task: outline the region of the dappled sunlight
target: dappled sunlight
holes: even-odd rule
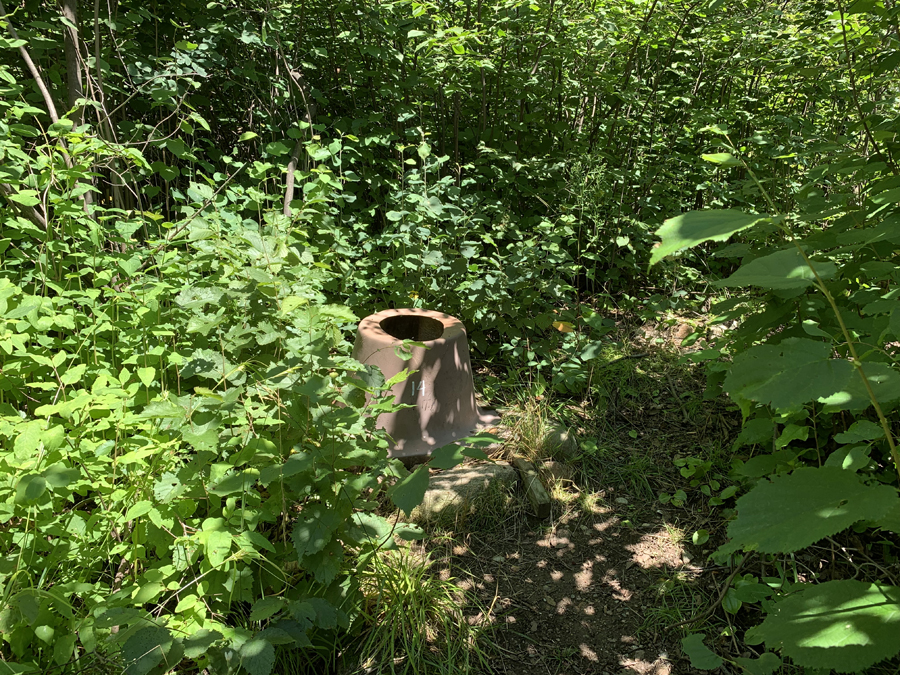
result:
[[[632,562],[643,569],[647,569],[663,567],[678,568],[683,567],[686,563],[683,547],[674,540],[671,533],[665,528],[661,528],[653,532],[649,532],[641,536],[640,540],[635,544],[625,545],[625,549],[633,553]]]

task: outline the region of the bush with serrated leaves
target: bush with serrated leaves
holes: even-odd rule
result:
[[[99,655],[120,653],[128,674],[166,672],[185,659],[202,669],[269,675],[277,647],[307,649],[350,626],[362,603],[358,574],[373,552],[421,534],[417,528],[389,523],[374,512],[384,492],[398,478],[390,496],[409,511],[428,483],[387,457],[388,440],[374,425],[377,413],[395,408],[380,371],[352,360],[348,338],[358,319],[347,307],[327,303],[322,289],[336,273],[318,260],[304,230],[322,225],[331,175],[323,171],[307,185],[294,220],[266,211],[255,221],[222,190],[192,182],[184,195],[182,219],[170,223],[149,213],[130,215],[135,227],[110,230],[103,224],[113,213],[98,204],[84,210],[78,186],[106,150],[76,129],[44,144],[19,157],[33,165],[65,165],[64,151],[76,164],[67,182],[48,174],[39,176],[47,210],[55,214],[45,231],[20,215],[4,218],[1,241],[10,248],[0,267],[0,566],[0,649],[9,672],[42,672]],[[16,193],[21,205],[29,204],[28,178],[23,176]],[[0,148],[15,153],[19,141],[8,129]]]
[[[750,490],[736,501],[736,516],[728,525],[729,541],[713,554],[720,561],[752,552],[770,556],[790,554],[849,529],[889,537],[900,533],[899,456],[895,421],[900,410],[900,369],[895,354],[900,335],[900,280],[897,253],[900,242],[900,180],[893,165],[861,158],[854,150],[827,154],[824,164],[813,169],[801,194],[815,194],[824,181],[837,182],[849,164],[859,168],[853,182],[826,202],[819,199],[800,201],[796,211],[780,214],[761,181],[757,187],[768,202],[770,213],[746,213],[729,209],[689,212],[667,220],[657,233],[662,239],[651,261],[706,242],[724,241],[741,232],[741,266],[713,285],[740,290],[716,308],[719,321],[740,318],[740,324],[710,356],[728,355],[732,358],[711,363],[711,387],[724,390],[742,411],[746,424],[735,446],[758,445],[763,453],[735,466],[734,476],[748,482]],[[738,579],[722,598],[725,610],[735,614],[744,602],[761,603],[766,619],[744,635],[748,645],[763,644],[802,666],[844,673],[857,672],[900,653],[900,590],[880,574],[868,581],[846,579],[786,586],[783,579]],[[703,156],[721,166],[741,166],[756,180],[750,160],[735,147],[723,127],[713,127],[727,152]],[[702,645],[702,635],[685,637],[684,647],[696,667],[713,668],[723,662]],[[750,672],[772,673],[780,661],[739,664]],[[889,128],[900,131],[897,121]]]

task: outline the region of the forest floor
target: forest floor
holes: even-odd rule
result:
[[[716,602],[729,570],[711,564],[706,558],[723,538],[721,512],[711,507],[697,485],[693,491],[673,461],[680,456],[713,461],[713,468],[699,482],[713,480],[712,472],[730,462],[730,447],[741,421],[724,401],[702,401],[703,373],[678,361],[685,351],[679,344],[689,331],[683,322],[673,326],[647,325],[630,328],[625,352],[648,354],[646,358],[624,360],[594,386],[591,400],[554,411],[577,431],[583,452],[575,460],[552,462],[549,484],[553,507],[549,520],[532,519],[521,495],[511,497],[504,510],[494,504],[474,508],[453,526],[435,532],[427,545],[436,569],[477,599],[467,610],[471,623],[489,623],[496,648],[490,671],[513,675],[609,674],[672,675],[695,672],[681,653],[679,641],[686,630],[675,625],[702,614]],[[682,506],[662,505],[658,494],[687,489],[687,499]],[[707,528],[713,537],[698,547],[691,542],[692,532]],[[540,463],[540,449],[532,449],[530,458]],[[527,403],[519,416],[534,414]],[[704,339],[695,349],[707,346]]]

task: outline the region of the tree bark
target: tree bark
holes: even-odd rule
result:
[[[77,5],[77,0],[62,0],[61,7],[61,14],[63,18],[64,44],[64,50],[66,62],[68,105],[70,109],[75,109],[77,100],[84,98],[84,90],[82,74],[82,60],[80,50],[80,41],[78,28]],[[72,112],[71,118],[77,127],[82,123],[83,112],[80,108]]]

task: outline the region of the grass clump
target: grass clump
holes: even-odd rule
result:
[[[353,673],[386,673],[399,674],[436,673],[449,675],[486,671],[486,652],[491,643],[483,628],[470,624],[463,610],[475,601],[452,582],[451,578],[434,574],[430,558],[418,556],[408,550],[379,552],[365,571],[361,583],[367,598],[362,615],[367,627],[363,633],[359,649],[359,666]]]

